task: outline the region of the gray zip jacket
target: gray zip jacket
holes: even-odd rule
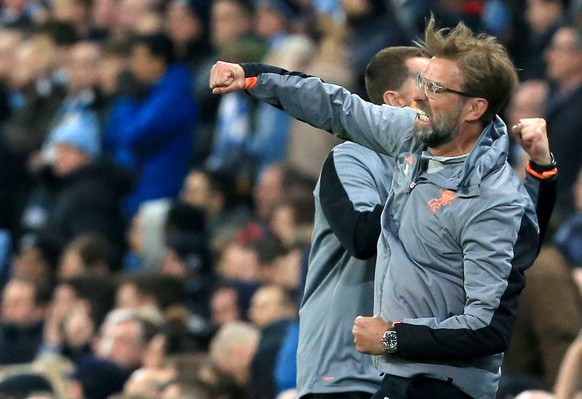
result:
[[[390,188],[393,168],[393,158],[375,152],[352,142],[346,142],[335,147],[325,160],[318,183],[314,191],[315,207],[314,225],[310,255],[303,298],[299,313],[300,333],[297,355],[297,379],[298,397],[310,394],[357,392],[375,393],[381,384],[381,374],[373,365],[371,356],[359,353],[355,347],[351,331],[354,320],[358,315],[369,315],[373,312],[374,273],[376,246],[380,232],[380,216]]]
[[[498,117],[487,126],[464,162],[446,165],[434,173],[427,173],[424,166],[431,156],[423,154],[423,144],[411,135],[415,113],[414,109],[372,105],[342,88],[296,74],[260,73],[256,85],[247,91],[255,97],[283,109],[295,118],[396,158],[392,188],[383,213],[375,276],[374,311],[387,321],[397,321],[398,349],[397,354],[374,357],[375,364],[382,372],[405,377],[424,375],[449,381],[475,399],[493,398],[497,389],[503,352],[509,343],[514,323],[518,297],[525,284],[523,272],[534,262],[538,244],[538,226],[532,201],[506,161],[509,142],[505,124]]]

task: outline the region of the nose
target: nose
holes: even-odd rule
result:
[[[415,103],[424,102],[428,100],[428,98],[425,91],[424,86],[419,87],[415,85],[415,87],[412,94],[412,98]]]

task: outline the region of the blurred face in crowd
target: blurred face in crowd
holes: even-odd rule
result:
[[[68,278],[82,274],[86,270],[85,265],[76,247],[67,247],[61,257],[58,267],[58,274],[59,278]]]
[[[212,322],[216,327],[232,321],[240,320],[240,317],[238,305],[238,294],[234,288],[218,288],[213,294],[210,303]]]
[[[64,143],[55,144],[55,157],[53,165],[52,164],[53,172],[58,176],[65,176],[85,165],[91,162],[91,157],[84,152],[79,150],[76,148]]]
[[[187,270],[186,266],[174,249],[170,248],[167,248],[162,263],[162,267],[161,272],[164,274],[179,277],[187,277]]]
[[[87,42],[82,42],[73,46],[70,51],[69,58],[68,72],[69,78],[69,89],[73,92],[96,86],[99,80],[98,67],[100,53],[99,46],[93,43]]]
[[[58,49],[54,38],[45,33],[32,36],[30,40],[34,42],[37,50],[36,58],[42,75],[50,74],[59,63],[58,54]]]
[[[1,319],[3,323],[10,323],[23,326],[33,323],[41,319],[43,314],[43,309],[35,301],[35,288],[32,284],[25,281],[17,280],[11,280],[6,286],[3,291],[1,313]]]
[[[582,44],[576,42],[574,30],[568,26],[557,30],[546,52],[547,66],[547,71],[549,78],[557,82],[561,89],[572,88],[567,86],[574,85],[578,85],[582,80]]]
[[[164,61],[159,57],[154,56],[148,47],[143,44],[137,44],[131,49],[130,66],[132,72],[138,81],[145,84],[149,84],[153,83],[160,78],[164,71],[165,67]]]
[[[84,4],[84,2],[80,0],[53,0],[52,5],[52,14],[55,19],[59,21],[64,21],[72,23],[75,25],[85,22],[89,16],[90,8]]]
[[[249,318],[256,327],[263,328],[274,322],[283,318],[288,315],[285,305],[285,297],[281,288],[276,286],[268,286],[261,288],[253,295],[249,312]]]
[[[185,44],[198,38],[202,34],[203,30],[202,26],[197,16],[192,11],[190,7],[183,1],[172,1],[168,7],[166,19],[167,33],[173,42],[179,44]]]
[[[115,26],[117,23],[118,8],[117,5],[118,0],[94,0],[92,7],[91,16],[93,22],[96,28],[109,30],[109,28]]]
[[[98,352],[107,359],[112,361],[121,367],[130,368],[140,367],[142,360],[142,354],[145,345],[142,339],[142,330],[141,323],[136,320],[129,320],[107,325],[103,330],[103,334],[99,342],[100,347]]]
[[[92,339],[95,331],[95,327],[90,315],[91,310],[88,302],[78,297],[75,291],[69,284],[60,283],[54,292],[50,307],[50,314],[52,319],[59,321],[59,336],[61,332],[65,342],[70,346],[76,348],[82,347]]]
[[[303,255],[303,251],[299,249],[292,249],[286,254],[277,258],[274,263],[273,279],[273,283],[281,287],[284,287],[290,290],[293,290],[298,288],[300,284],[301,266]]]
[[[28,40],[19,45],[15,51],[14,60],[14,67],[10,76],[11,86],[17,89],[21,89],[31,84],[43,74],[42,65],[39,61],[39,49],[35,42]]]
[[[210,184],[205,174],[199,171],[195,171],[188,174],[181,192],[180,196],[183,201],[191,205],[200,207],[206,209],[208,202],[210,199]]]
[[[133,32],[139,21],[142,16],[152,11],[152,1],[148,0],[119,0],[118,3],[116,20],[117,24],[115,28],[119,35],[126,35]]]
[[[212,3],[211,14],[211,40],[214,46],[219,47],[223,46],[234,41],[250,31],[251,27],[251,19],[240,5],[233,1],[229,0],[217,0]]]
[[[121,72],[126,69],[128,64],[127,59],[123,56],[111,54],[107,54],[102,56],[99,61],[98,73],[99,75],[99,83],[102,90],[107,94],[114,94],[117,89],[117,79]]]
[[[6,8],[14,10],[22,11],[27,3],[28,3],[28,0],[3,0],[2,5]]]
[[[254,193],[256,210],[259,216],[264,219],[270,218],[274,209],[283,199],[283,170],[278,166],[270,166],[263,171],[255,187],[255,191]]]
[[[559,0],[527,0],[527,6],[525,14],[528,23],[533,32],[539,34],[544,32],[560,15],[563,9],[562,2]]]
[[[51,307],[51,313],[55,314],[57,317],[64,318],[66,314],[70,312],[73,307],[78,303],[79,299],[76,294],[74,290],[71,286],[67,284],[61,283],[55,288],[52,299],[50,307]]]
[[[273,8],[266,6],[259,6],[256,12],[255,21],[255,30],[258,36],[265,39],[268,39],[285,30],[285,25],[286,23],[282,16],[276,12]]]
[[[230,243],[223,251],[216,265],[216,269],[220,276],[228,280],[257,281],[259,280],[259,264],[258,255],[254,249],[243,246],[237,243]]]
[[[294,211],[291,206],[285,204],[281,204],[276,207],[271,218],[270,225],[271,229],[276,237],[283,242],[288,242],[294,237],[296,225],[295,220],[295,215]]]
[[[8,79],[14,67],[15,63],[14,57],[21,40],[21,35],[17,32],[9,30],[0,30],[0,80]]]
[[[115,305],[117,309],[137,309],[142,304],[139,293],[137,287],[134,283],[130,282],[126,282],[119,286],[116,295],[116,301]]]
[[[343,10],[348,17],[352,18],[356,18],[360,16],[365,15],[370,11],[371,7],[368,0],[341,0],[341,5]]]
[[[164,28],[164,20],[162,15],[157,12],[152,11],[144,14],[139,18],[137,20],[134,29],[136,33],[148,35],[162,32]]]
[[[512,126],[518,123],[520,119],[527,118],[538,117],[544,114],[544,106],[547,93],[547,86],[545,82],[540,80],[530,80],[522,83],[516,93],[511,98],[506,111],[508,126]]]
[[[36,279],[45,279],[50,273],[50,266],[42,251],[37,247],[33,245],[23,247],[15,257],[13,261],[12,270],[13,277]]]
[[[253,327],[247,323],[239,322],[234,322],[223,325],[214,336],[210,344],[210,358],[214,366],[222,374],[232,377],[239,386],[244,387],[249,383],[250,373],[250,364],[256,352],[260,333]],[[206,377],[213,377],[207,374]]]
[[[86,302],[80,301],[67,316],[63,328],[64,337],[69,346],[76,348],[82,348],[91,341],[95,331],[95,326],[90,316],[90,309]]]

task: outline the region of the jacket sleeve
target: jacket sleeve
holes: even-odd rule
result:
[[[545,236],[557,198],[557,189],[558,171],[556,167],[551,173],[537,173],[529,168],[526,171],[526,177],[524,183],[526,189],[535,206],[536,212],[538,219],[540,234],[538,253],[543,243]]]
[[[465,360],[501,353],[507,348],[512,332],[518,305],[518,297],[525,285],[524,271],[532,264],[537,254],[538,238],[537,223],[529,214],[524,212],[524,207],[519,204],[508,203],[482,210],[464,222],[460,232],[460,238],[464,259],[463,263],[465,300],[463,312],[441,321],[431,318],[406,319],[395,326],[398,336],[398,353],[406,359]]]
[[[410,108],[398,108],[385,105],[376,105],[365,101],[340,86],[325,83],[318,78],[308,76],[298,73],[293,73],[277,68],[263,72],[258,66],[253,72],[258,73],[256,82],[246,91],[254,97],[282,109],[293,117],[321,129],[328,131],[341,138],[350,140],[376,151],[393,156],[397,155],[405,138],[410,137],[416,112]]]
[[[321,174],[319,194],[321,206],[323,213],[333,232],[345,249],[354,257],[361,259],[368,259],[376,254],[378,240],[380,233],[380,219],[390,182],[391,170],[374,170],[370,166],[377,165],[363,147],[360,151],[352,144],[345,146],[340,146],[330,153],[324,163]]]

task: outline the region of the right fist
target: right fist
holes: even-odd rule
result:
[[[209,85],[213,94],[224,94],[244,89],[245,85],[245,76],[243,68],[238,64],[228,63],[219,61],[213,65],[210,72]]]

